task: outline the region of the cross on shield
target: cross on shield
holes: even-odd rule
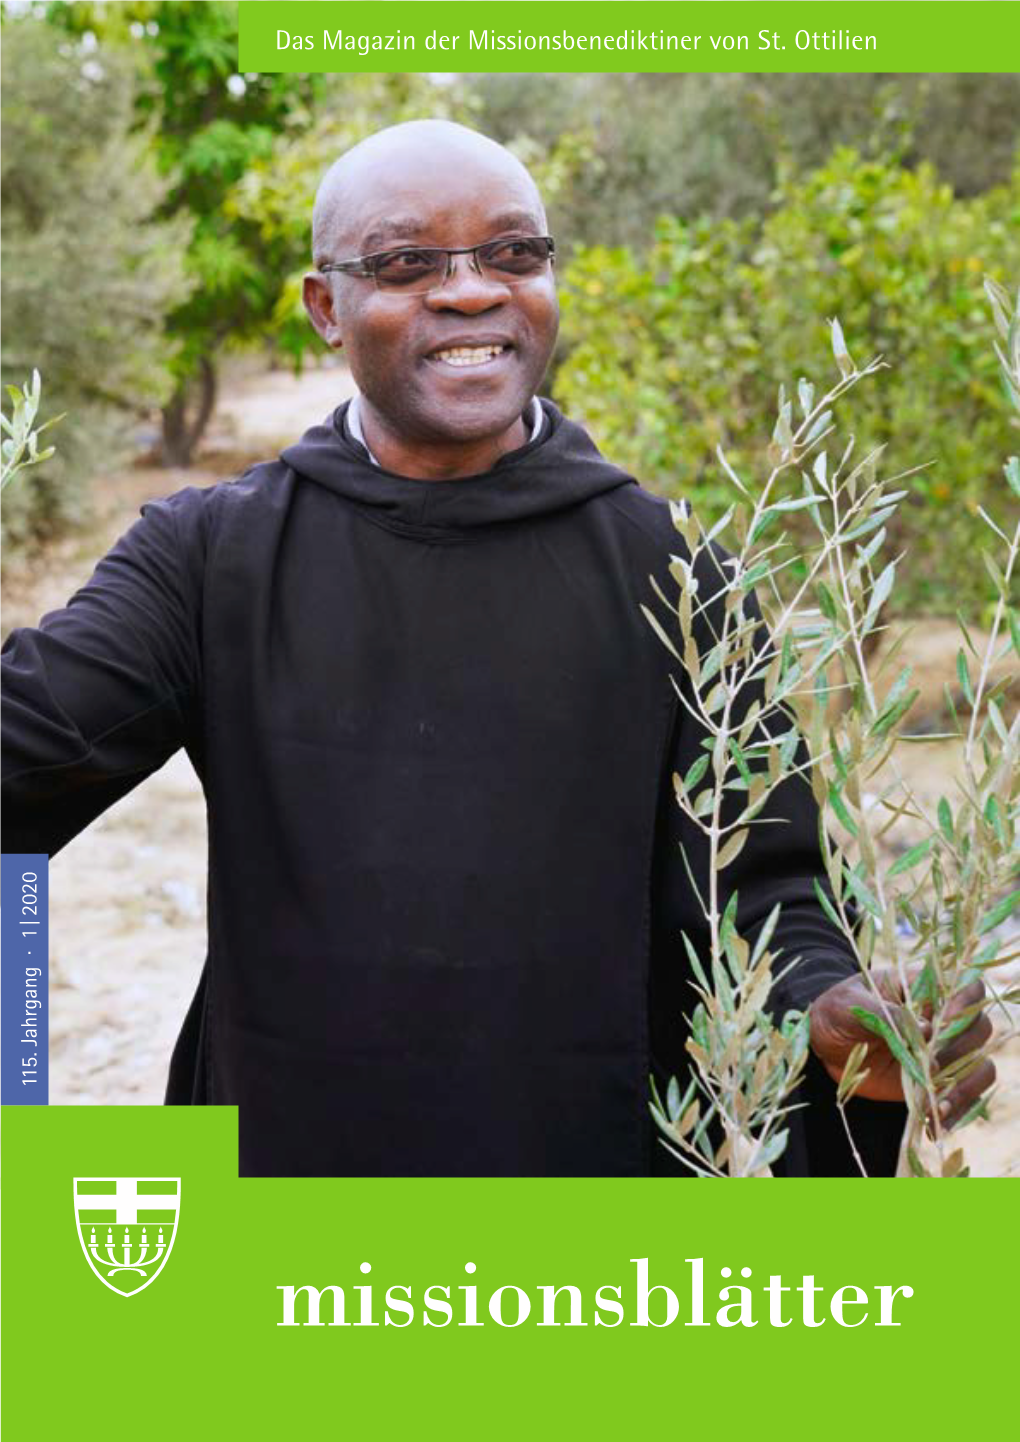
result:
[[[181,1178],[74,1178],[74,1204],[79,1242],[92,1271],[106,1287],[122,1296],[134,1295],[149,1286],[164,1268],[176,1236],[180,1210]]]

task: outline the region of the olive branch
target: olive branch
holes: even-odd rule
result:
[[[54,417],[39,426],[35,426],[41,395],[41,380],[38,370],[33,370],[31,381],[22,388],[11,386],[6,387],[13,407],[10,418],[0,410],[0,427],[4,438],[0,447],[0,492],[4,489],[19,471],[48,460],[56,449],[51,446],[39,451],[38,440],[43,431],[56,424],[63,416]]]
[[[736,889],[725,895],[724,872],[738,859],[753,825],[781,824],[781,816],[761,815],[778,787],[796,779],[810,783],[820,814],[819,830],[828,886],[815,882],[818,905],[856,951],[875,1006],[857,1013],[900,1062],[909,1115],[899,1171],[928,1174],[922,1138],[929,1137],[939,1175],[964,1174],[962,1152],[948,1150],[938,1111],[945,1092],[983,1063],[987,1045],[946,1066],[939,1054],[986,1007],[1020,998],[994,991],[964,1011],[952,1005],[968,982],[1020,954],[1003,954],[1001,932],[1020,895],[1002,892],[1016,871],[1020,718],[1007,728],[1003,703],[1020,655],[1020,625],[1009,601],[1020,543],[982,510],[980,517],[1006,549],[1002,562],[984,558],[998,598],[983,652],[965,631],[957,672],[970,717],[965,729],[951,696],[950,712],[964,755],[955,807],[944,797],[930,817],[896,767],[896,749],[915,699],[908,666],[895,665],[903,640],[874,660],[900,558],[878,562],[892,520],[909,490],[900,486],[922,467],[881,479],[881,446],[856,459],[854,437],[839,443],[834,415],[841,398],[885,367],[880,356],[858,368],[834,319],[830,335],[838,377],[818,400],[813,383],[801,378],[793,401],[781,387],[764,483],[756,490],[716,453],[739,497],[714,526],[703,528],[688,502],[674,503],[672,516],[685,548],[670,563],[679,598],[672,601],[651,581],[670,624],[644,606],[645,617],[684,670],[674,685],[681,704],[704,735],[703,753],[674,785],[678,804],[708,846],[708,892],[702,895],[686,854],[688,876],[706,924],[707,953],[682,936],[698,1000],[688,1021],[692,1074],[684,1093],[674,1077],[663,1100],[653,1082],[651,1111],[667,1148],[699,1175],[767,1175],[788,1141],[784,1126],[808,1055],[808,1017],[793,1011],[776,1022],[768,1001],[796,958],[779,960],[769,947],[781,914],[778,904],[754,936],[738,934]],[[1007,392],[1020,410],[1020,322],[1003,291],[990,284]],[[877,844],[904,817],[925,833],[883,873]],[[867,1077],[867,1045],[852,1052],[838,1089],[838,1106],[856,1155],[844,1105]],[[900,995],[895,1004],[871,977],[876,960],[897,971]],[[1008,490],[1020,499],[1020,460],[1013,457],[1005,469]],[[795,536],[784,528],[798,512]]]

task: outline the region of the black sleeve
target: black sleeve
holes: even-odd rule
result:
[[[141,518],[98,565],[91,579],[62,610],[45,616],[38,628],[14,631],[2,650],[4,850],[53,854],[185,744],[193,728],[200,671],[201,578],[204,565],[204,493],[193,489],[144,507]]]

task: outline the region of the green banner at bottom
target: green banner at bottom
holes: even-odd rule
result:
[[[1014,1410],[1008,1390],[975,1364],[976,1338],[1012,1338],[1017,1188],[1014,1182],[809,1181],[684,1184],[664,1179],[237,1179],[237,1112],[231,1108],[4,1108],[4,1417],[14,1435],[271,1437],[327,1427],[341,1436],[600,1438],[703,1429],[729,1438],[759,1425],[834,1438],[885,1435],[925,1414],[925,1435],[949,1436],[979,1415],[983,1429],[1005,1428]]]

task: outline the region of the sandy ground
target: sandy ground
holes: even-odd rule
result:
[[[201,789],[185,757],[179,755],[66,848],[51,865],[51,1101],[56,1104],[153,1104],[162,1100],[169,1054],[198,978],[205,952],[205,811]],[[89,576],[94,559],[131,523],[142,501],[189,484],[207,485],[271,454],[322,418],[351,391],[345,371],[335,368],[308,372],[299,382],[285,372],[244,373],[228,384],[199,465],[186,472],[142,467],[128,469],[104,481],[93,532],[51,552],[39,566],[5,575],[4,628],[33,623],[43,611],[59,606]],[[1013,1038],[997,1056],[1000,1080],[988,1120],[970,1126],[962,1142],[973,1173],[982,1176],[1020,1175],[1020,1039]],[[944,786],[953,757],[940,742],[907,747],[903,763],[920,794],[934,803]],[[930,628],[919,628],[918,659],[928,669],[939,667]],[[946,675],[952,670],[955,645],[947,632]]]

